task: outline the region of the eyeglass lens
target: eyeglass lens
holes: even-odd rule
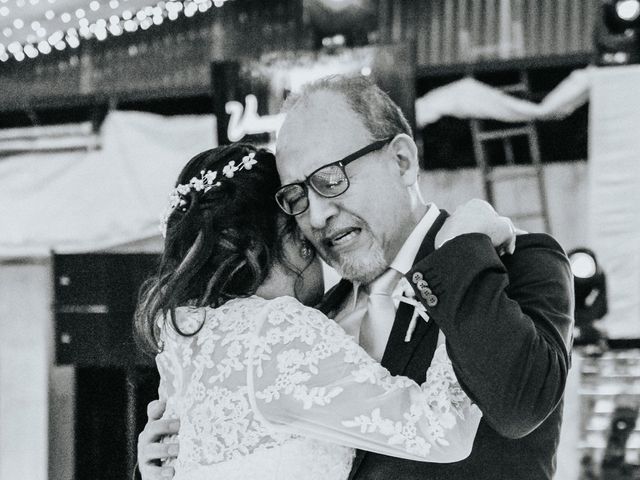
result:
[[[336,165],[330,165],[317,171],[309,178],[309,183],[314,190],[320,195],[329,198],[335,197],[345,192],[349,185],[348,179],[340,166]],[[299,184],[294,184],[280,190],[277,196],[278,202],[288,214],[295,215],[301,213],[307,209],[308,205],[308,197],[307,192],[303,186]]]
[[[306,190],[301,184],[293,184],[295,185],[290,185],[278,191],[276,197],[278,203],[285,212],[290,215],[295,215],[305,210],[308,204],[308,199]]]
[[[330,165],[317,171],[310,177],[309,182],[316,192],[325,197],[335,197],[345,192],[349,185],[347,177],[346,177],[343,168],[337,165]]]

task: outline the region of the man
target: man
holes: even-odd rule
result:
[[[350,479],[551,479],[555,468],[555,455],[560,431],[563,391],[568,370],[573,322],[572,276],[564,251],[550,236],[536,234],[518,235],[514,252],[499,257],[512,235],[508,223],[482,201],[472,201],[450,215],[423,201],[418,186],[418,157],[410,128],[397,106],[382,92],[364,78],[348,79],[337,77],[314,83],[299,97],[289,101],[288,113],[277,140],[277,163],[283,185],[276,196],[283,211],[296,217],[299,227],[325,260],[344,278],[325,298],[322,306],[393,374],[403,374],[423,383],[441,332],[446,336],[448,352],[462,387],[484,412],[471,455],[460,463],[442,464],[414,462],[361,451],[357,452]],[[158,421],[163,406],[154,403],[149,408],[150,421],[139,439],[139,458],[144,479],[170,471],[152,467],[153,460],[169,455],[166,447],[154,442],[162,435],[176,432],[166,421]],[[412,287],[416,308],[404,302],[385,316],[378,316],[390,303],[374,305],[375,285],[395,274],[392,284],[403,276]]]

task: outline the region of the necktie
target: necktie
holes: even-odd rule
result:
[[[375,360],[380,361],[384,353],[389,335],[393,326],[396,310],[392,296],[393,291],[401,277],[399,272],[390,268],[379,277],[371,282],[367,287],[368,293],[367,306],[367,310],[360,327],[360,344]]]

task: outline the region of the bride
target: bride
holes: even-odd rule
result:
[[[281,214],[273,195],[280,184],[273,154],[248,145],[236,144],[203,152],[192,159],[180,173],[165,219],[165,248],[158,274],[147,282],[142,290],[135,320],[139,336],[155,354],[160,377],[159,397],[167,403],[164,418],[180,419],[178,459],[164,461],[175,468],[175,480],[224,479],[347,479],[356,448],[407,459],[431,462],[456,462],[470,454],[481,414],[458,385],[443,342],[439,347],[423,384],[390,373],[372,358],[336,323],[308,305],[316,305],[324,293],[320,260],[298,231],[292,218]]]

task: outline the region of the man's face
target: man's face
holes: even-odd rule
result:
[[[308,188],[309,206],[307,211],[295,217],[303,233],[313,244],[325,261],[347,279],[368,283],[386,269],[413,228],[408,190],[401,178],[401,171],[389,145],[356,160],[345,167],[350,183],[348,190],[338,197],[325,198]],[[373,142],[371,135],[342,95],[327,91],[317,91],[288,113],[277,140],[277,166],[283,185],[302,181],[318,167],[337,161]]]

